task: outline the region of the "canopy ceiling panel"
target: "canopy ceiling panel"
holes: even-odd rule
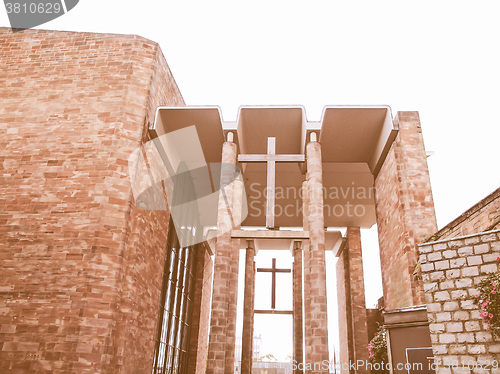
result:
[[[397,134],[397,129],[393,124],[390,106],[326,106],[321,121],[313,122],[307,121],[304,108],[300,106],[268,106],[264,107],[244,106],[239,109],[236,122],[223,121],[219,107],[159,107],[152,131],[158,136],[172,131],[195,125],[207,163],[220,161],[225,132],[233,130],[240,154],[267,154],[268,137],[276,137],[276,154],[304,154],[307,136],[313,131],[318,133],[322,149],[323,163],[323,177],[325,204],[325,227],[343,227],[350,226],[371,227],[376,221],[375,212],[374,181]],[[292,163],[277,163],[275,179],[276,187],[276,227],[302,227],[302,203],[301,186],[306,177],[304,164]],[[243,171],[249,214],[243,225],[248,226],[266,226],[265,192],[267,181],[267,163],[239,164]]]
[[[207,163],[213,162],[217,163],[221,161],[222,149],[222,144],[224,140],[222,120],[220,108],[216,107],[159,107],[156,114],[154,129],[159,136],[184,128],[195,125],[205,157]]]
[[[372,107],[343,107],[329,106],[324,109],[319,140],[322,145],[323,162],[364,162],[368,164],[372,173],[377,174],[380,168],[380,159],[385,157],[389,149],[385,146],[392,144],[396,134],[392,121],[390,107],[386,106]]]
[[[303,107],[248,107],[246,106],[239,109],[237,124],[238,124],[238,136],[240,140],[240,153],[249,154],[260,154],[267,153],[267,141],[268,137],[276,137],[276,154],[302,154],[305,140],[306,126],[305,112]]]

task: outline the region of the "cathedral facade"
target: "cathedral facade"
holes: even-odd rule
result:
[[[218,107],[187,107],[157,43],[135,36],[30,30],[14,33],[5,27],[0,30],[1,91],[0,164],[0,372],[27,373],[234,373],[235,361],[237,297],[244,298],[241,373],[252,373],[253,314],[293,314],[293,355],[297,373],[326,373],[329,367],[314,364],[329,361],[326,287],[336,287],[339,307],[340,363],[369,361],[367,348],[374,319],[366,312],[360,229],[378,225],[385,312],[384,321],[395,348],[392,359],[405,350],[431,346],[424,285],[429,279],[421,274],[422,258],[419,252],[438,230],[418,112],[398,112],[394,117],[389,106],[327,106],[320,122],[308,121],[303,107],[241,107],[236,122],[224,121]],[[260,269],[268,272],[289,271],[293,273],[293,310],[255,309],[255,257],[259,249],[289,249],[295,261],[292,269]],[[337,285],[326,285],[325,251],[332,250],[337,257]],[[202,201],[188,218],[197,215],[196,226],[177,214],[191,192]],[[199,138],[187,148],[164,136],[192,127]],[[245,250],[245,294],[238,295],[239,250]],[[194,179],[163,178],[169,161],[177,171],[190,172]],[[202,156],[202,167],[194,157],[198,148]],[[369,368],[361,366],[354,371],[367,374]],[[131,174],[143,176],[137,184]],[[206,216],[198,213],[209,206]],[[219,199],[208,201],[210,193]],[[222,165],[217,173],[214,163]]]

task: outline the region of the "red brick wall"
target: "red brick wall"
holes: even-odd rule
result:
[[[437,227],[425,151],[418,112],[399,112],[395,120],[399,127],[399,133],[375,182],[376,190],[376,206],[385,308],[391,309],[420,304],[424,302],[421,284],[414,278],[413,273],[418,257],[416,245],[437,231]]]
[[[361,241],[360,227],[347,227],[346,236],[348,248],[349,264],[349,277],[352,317],[352,323],[354,358],[357,362],[359,360],[368,361],[368,352],[367,348],[368,344],[365,293]],[[367,368],[361,367],[357,370],[358,374],[367,372]]]
[[[145,125],[152,120],[156,105],[182,105],[183,101],[157,44],[136,36],[77,33],[29,30],[13,34],[5,27],[0,32],[0,101],[0,268],[0,372],[9,372],[19,368],[24,373],[63,372],[94,373],[131,373],[146,372],[151,369],[168,221],[168,212],[145,212],[132,205],[127,160],[130,154],[145,137]]]
[[[446,239],[474,234],[491,230],[500,229],[500,188],[499,188],[483,199],[433,235],[428,240],[433,241]]]
[[[348,255],[348,251],[344,248],[339,257],[336,265],[337,295],[338,312],[339,320],[339,326],[340,358],[339,356],[340,363],[354,362],[352,324],[352,313],[350,291]],[[343,374],[349,374],[350,372],[348,366],[341,366],[340,371]]]
[[[366,309],[367,327],[368,342],[372,340],[378,329],[379,325],[383,325],[383,317],[381,311],[378,309]]]
[[[113,373],[122,361],[124,373],[150,372],[152,364],[157,327],[161,282],[169,223],[168,212],[152,212],[139,209],[133,203],[128,225],[130,236],[126,238],[125,263],[121,273],[121,284],[123,285],[120,309],[114,342],[113,361],[109,368]],[[143,124],[142,141],[147,140],[147,126],[154,121],[155,109],[161,105],[184,105],[183,100],[161,51],[156,43],[148,41],[147,45],[143,41],[132,59],[135,67],[131,77],[131,83],[138,88],[144,86],[142,90],[128,88],[127,96],[127,110],[123,110],[130,121],[137,124]],[[140,74],[146,74],[143,82],[139,81]],[[145,61],[150,61],[151,65],[143,66]],[[119,350],[123,341],[123,353]],[[140,116],[134,113],[142,111]]]
[[[193,311],[190,340],[188,349],[189,349],[188,365],[187,372],[190,373],[204,374],[206,370],[206,364],[208,349],[209,318],[210,314],[210,304],[212,287],[213,269],[213,262],[206,249],[207,243],[198,246],[196,277],[195,280],[195,292],[193,300]]]
[[[196,374],[204,374],[206,370],[208,350],[210,320],[211,300],[212,292],[213,270],[214,265],[212,259],[205,253],[205,265],[201,305],[200,316],[200,325],[199,330]]]
[[[348,227],[346,233],[346,244],[340,255],[337,265],[337,289],[339,316],[340,359],[341,363],[347,365],[341,369],[342,373],[348,373],[346,369],[349,361],[354,362],[360,360],[364,361],[368,360],[368,349],[367,316],[365,298],[364,280],[362,258],[361,237],[359,227]],[[356,371],[358,374],[367,372],[366,368],[361,367]]]

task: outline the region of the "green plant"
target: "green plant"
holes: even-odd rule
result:
[[[474,304],[478,305],[481,310],[481,318],[486,326],[486,330],[490,330],[495,337],[500,337],[500,271],[488,274],[479,284],[477,288],[479,292],[473,299]],[[500,262],[500,257],[496,260]]]
[[[386,337],[386,333],[384,328],[379,325],[377,331],[373,337],[368,345],[369,356],[369,360],[373,363],[379,363],[388,362],[388,358]]]

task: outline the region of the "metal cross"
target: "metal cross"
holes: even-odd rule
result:
[[[276,154],[276,144],[275,137],[268,137],[268,141],[267,154],[242,154],[238,155],[238,161],[242,163],[258,163],[267,162],[267,190],[266,213],[266,228],[275,228],[275,200],[276,178],[276,163],[279,162],[285,163],[298,162],[305,162],[305,156],[298,154]]]

